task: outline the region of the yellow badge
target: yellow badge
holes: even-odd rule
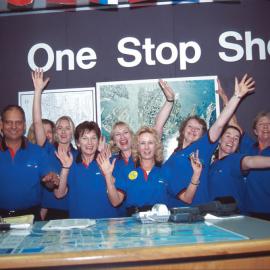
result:
[[[135,180],[136,179],[138,175],[137,171],[131,171],[128,176],[129,179],[131,180]]]

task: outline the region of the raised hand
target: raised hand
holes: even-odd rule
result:
[[[99,140],[98,151],[101,152],[106,148],[107,144],[106,145],[106,140],[105,136],[101,136]]]
[[[98,155],[96,160],[98,164],[100,169],[102,172],[104,176],[110,175],[111,176],[114,169],[116,159],[112,159],[114,160],[111,162],[110,161],[110,152],[107,148],[107,150],[103,151],[100,153]]]
[[[241,98],[245,96],[247,94],[252,92],[255,88],[255,82],[252,77],[248,77],[248,76],[246,73],[241,80],[240,83],[237,78],[236,76],[235,79],[235,90],[234,95],[239,98]]]
[[[169,102],[173,102],[175,98],[175,94],[171,87],[169,86],[167,82],[166,82],[161,79],[159,80],[159,84],[164,94],[167,101]]]
[[[61,161],[62,165],[62,167],[66,168],[70,168],[72,164],[73,161],[73,157],[71,153],[72,152],[68,152],[64,149],[60,147],[58,147],[58,151],[55,151],[55,154],[60,161]]]
[[[43,70],[39,68],[37,69],[31,73],[32,75],[32,79],[35,90],[36,91],[42,92],[42,91],[46,86],[48,83],[50,79],[49,77],[45,79],[44,78],[43,74]]]
[[[216,91],[218,95],[219,95],[223,102],[224,107],[228,102],[229,101],[228,97],[225,92],[223,88],[219,79],[217,80],[218,86],[218,87],[217,91]]]
[[[201,162],[199,158],[199,150],[196,150],[196,152],[194,152],[189,156],[191,163],[192,168],[194,173],[199,176],[201,173],[203,167]]]

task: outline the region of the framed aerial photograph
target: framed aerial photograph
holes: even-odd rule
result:
[[[98,121],[101,126],[103,135],[109,140],[109,137],[113,124],[118,121],[123,121],[129,124],[129,125],[135,133],[140,127],[145,125],[150,126],[154,125],[156,116],[165,101],[165,97],[158,83],[158,79],[151,79],[149,80],[117,81],[111,82],[101,82],[96,84],[97,98],[97,111]],[[173,151],[177,145],[178,130],[181,123],[185,118],[191,115],[197,115],[205,120],[208,126],[211,126],[216,119],[220,111],[219,100],[218,96],[216,92],[217,88],[217,76],[204,76],[200,77],[196,77],[174,78],[164,79],[175,92],[175,100],[173,109],[163,131],[163,137],[162,135],[166,159]]]

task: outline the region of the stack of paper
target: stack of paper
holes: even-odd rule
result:
[[[61,219],[57,220],[52,220],[46,223],[41,229],[46,231],[55,230],[67,230],[77,228],[82,229],[96,224],[96,221],[93,219]]]

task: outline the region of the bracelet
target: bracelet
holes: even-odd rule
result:
[[[70,169],[70,167],[68,167],[62,166],[62,169]]]
[[[200,184],[200,180],[198,183],[195,183],[191,181],[190,184],[197,186]]]
[[[239,95],[235,94],[233,95],[239,99],[243,98]]]
[[[172,99],[166,99],[167,102],[170,102],[172,103],[176,100]]]

